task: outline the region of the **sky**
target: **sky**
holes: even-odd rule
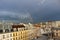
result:
[[[50,21],[55,20],[60,20],[60,0],[0,0],[0,20],[15,20],[19,21],[17,20],[22,21],[20,20],[26,21],[24,20],[28,21],[28,20],[32,22],[39,22],[44,21],[48,21],[52,20]]]

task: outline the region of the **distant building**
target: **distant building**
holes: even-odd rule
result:
[[[0,25],[0,30],[3,30],[3,32],[8,31],[10,31],[12,28],[13,23],[1,22]]]

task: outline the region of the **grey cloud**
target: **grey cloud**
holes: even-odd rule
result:
[[[2,16],[6,17],[5,16],[9,17],[8,16],[12,18],[18,18],[19,20],[20,16],[22,18],[27,18],[28,17],[29,19],[32,14],[33,19],[37,21],[37,20],[40,21],[41,21],[40,17],[41,18],[43,19],[41,20],[45,20],[45,17],[47,21],[48,19],[49,18],[52,20],[51,14],[52,15],[53,13],[53,20],[56,14],[54,13],[56,13],[60,14],[58,13],[60,10],[60,1],[58,0],[0,0],[0,18]],[[26,13],[26,11],[28,12],[30,13]],[[57,16],[58,16],[58,15],[57,14]],[[49,17],[48,17],[48,16],[49,16]]]
[[[4,18],[3,17],[5,16],[13,18],[22,19],[29,18],[30,16],[30,14],[26,12],[25,13],[23,12],[19,13],[7,11],[0,11],[0,17]]]

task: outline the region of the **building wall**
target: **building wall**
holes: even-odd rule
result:
[[[31,30],[25,30],[23,31],[13,32],[0,34],[0,40],[30,40],[34,37],[34,33],[35,32],[31,33]]]
[[[60,25],[60,21],[56,21],[56,26],[59,27]]]

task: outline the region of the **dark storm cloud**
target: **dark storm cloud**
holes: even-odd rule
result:
[[[60,18],[59,19],[60,16],[58,16],[60,13],[60,0],[0,0],[0,18],[3,19],[6,17],[6,18],[10,17],[9,18],[15,19],[13,18],[20,20],[19,18],[23,17],[24,18],[28,18],[26,17],[31,18],[31,15],[32,17],[35,23],[35,20],[37,22],[42,21],[53,20],[57,20],[55,19],[59,20]]]

